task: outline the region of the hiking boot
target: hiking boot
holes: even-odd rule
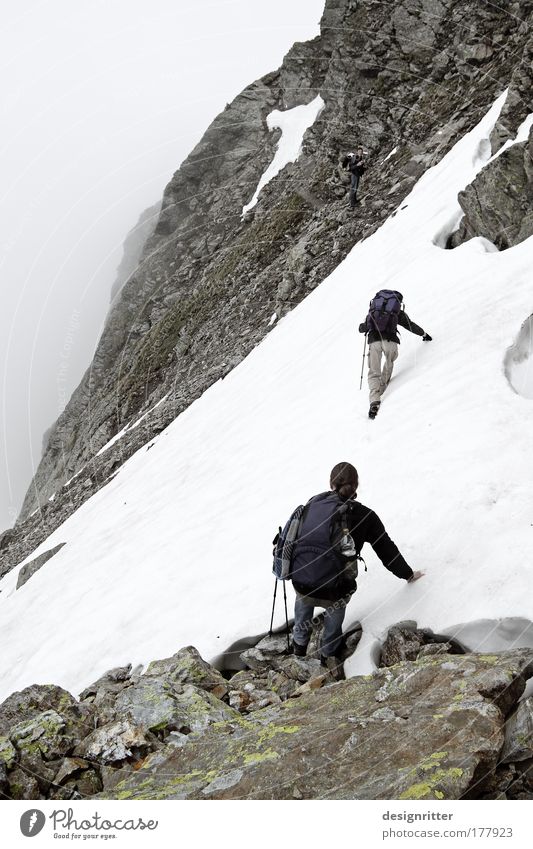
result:
[[[307,652],[307,644],[303,645],[297,643],[293,641],[293,652],[294,656],[299,657],[305,657]]]
[[[345,680],[345,676],[344,672],[343,663],[336,655],[328,656],[320,655],[320,665],[328,670],[328,671],[336,681]]]
[[[374,402],[370,404],[368,415],[370,419],[375,419],[376,416],[379,410],[380,404],[380,402]]]

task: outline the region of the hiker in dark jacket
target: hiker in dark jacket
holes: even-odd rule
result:
[[[395,360],[398,355],[398,346],[400,342],[397,327],[399,325],[412,333],[421,337],[423,341],[432,341],[432,337],[413,321],[409,317],[403,308],[399,307],[403,300],[402,294],[394,290],[382,290],[371,303],[371,308],[380,293],[396,296],[398,306],[398,312],[389,314],[386,325],[380,330],[370,311],[365,321],[359,325],[359,331],[368,335],[368,352],[369,414],[369,418],[375,418],[379,409],[381,398],[391,379]]]
[[[355,153],[350,153],[345,156],[342,163],[342,167],[347,169],[351,175],[350,198],[350,205],[353,210],[357,201],[356,196],[360,178],[364,174],[365,170],[363,148],[359,147]]]
[[[291,576],[296,594],[293,637],[293,648],[295,656],[305,656],[310,636],[315,606],[325,608],[324,629],[321,648],[321,664],[334,671],[339,667],[343,646],[342,627],[347,605],[356,588],[354,565],[365,543],[370,543],[385,567],[399,578],[412,582],[421,577],[423,573],[413,571],[403,558],[394,542],[389,537],[381,521],[374,511],[355,501],[358,485],[358,474],[353,465],[343,462],[333,467],[330,477],[330,491],[319,494],[309,501],[304,511],[292,559]],[[338,552],[331,547],[330,535],[331,513],[345,506],[345,524],[353,540],[354,555],[352,560],[343,560]]]

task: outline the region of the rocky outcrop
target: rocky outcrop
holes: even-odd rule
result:
[[[386,3],[327,0],[319,38],[293,46],[280,69],[253,83],[219,115],[167,186],[156,230],[148,240],[137,270],[129,277],[113,307],[90,369],[50,434],[44,455],[26,499],[16,532],[2,541],[0,573],[6,571],[27,555],[84,500],[104,484],[128,456],[152,438],[216,380],[224,376],[269,332],[271,315],[288,312],[328,275],[355,243],[373,232],[397,207],[419,176],[479,120],[496,95],[512,80],[513,110],[500,129],[503,137],[525,118],[530,107],[523,87],[531,8],[525,0],[507,8],[453,0],[399,0],[392,12]],[[270,111],[310,102],[320,92],[326,107],[304,137],[301,159],[286,168],[264,188],[255,209],[242,220],[241,213],[272,156],[279,132],[269,132],[265,119]],[[338,166],[343,153],[360,141],[369,152],[367,171],[361,184],[359,211],[354,217],[347,208],[346,177]],[[95,454],[122,426],[147,412],[141,427],[131,429],[103,455]]]
[[[13,799],[76,799],[100,794],[104,798],[391,798],[414,799],[470,798],[533,798],[531,731],[532,699],[519,702],[527,678],[533,674],[533,650],[523,649],[494,655],[452,654],[455,647],[412,622],[399,623],[390,630],[381,656],[395,662],[369,675],[342,681],[342,659],[354,652],[362,632],[357,622],[346,634],[339,665],[334,669],[320,666],[319,651],[322,617],[318,617],[306,657],[294,657],[283,634],[266,637],[241,655],[247,667],[226,679],[190,646],[165,659],[151,662],[145,671],[128,666],[113,669],[85,689],[78,700],[59,687],[39,685],[11,695],[0,707],[0,792]],[[413,659],[397,661],[396,654],[413,653]]]
[[[465,650],[455,639],[435,634],[431,629],[418,629],[415,620],[408,620],[398,623],[390,628],[383,644],[379,663],[380,667],[392,666],[406,660],[414,660],[421,656],[428,656],[443,653],[464,654]]]
[[[28,562],[21,568],[17,577],[17,583],[16,588],[18,589],[22,586],[46,563],[65,545],[65,543],[61,543],[51,549],[50,549]]]
[[[258,711],[245,721],[215,727],[183,747],[149,756],[138,771],[119,781],[103,795],[123,799],[403,799],[408,800],[478,798],[496,769],[504,740],[505,718],[523,690],[525,678],[533,672],[533,654],[529,649],[496,655],[432,656],[382,669],[367,677],[350,679]]]
[[[526,142],[513,144],[482,169],[476,178],[459,196],[459,202],[464,213],[459,229],[450,237],[449,247],[455,247],[473,236],[483,236],[495,244],[500,250],[504,250],[523,241],[533,235],[533,127]]]

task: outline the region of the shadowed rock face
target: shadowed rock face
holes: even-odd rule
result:
[[[398,206],[420,175],[478,122],[496,96],[509,84],[514,107],[497,126],[498,143],[509,137],[531,109],[525,84],[526,52],[531,41],[531,4],[525,0],[506,7],[453,0],[400,0],[396,5],[350,0],[327,0],[319,37],[305,44],[295,44],[279,69],[251,84],[218,116],[167,186],[155,232],[147,241],[138,267],[125,284],[109,315],[91,367],[49,435],[43,458],[27,495],[16,532],[2,540],[0,575],[17,563],[106,481],[133,452],[148,442],[215,381],[227,374],[268,333],[270,317],[291,310],[337,266],[355,243],[372,233]],[[320,92],[326,107],[304,137],[301,159],[286,168],[263,190],[255,210],[241,221],[242,206],[250,200],[260,177],[273,155],[279,132],[268,132],[266,116],[272,111],[310,102]],[[348,208],[346,178],[338,166],[343,154],[359,142],[369,151],[368,168],[361,182],[359,212],[354,217]],[[164,402],[99,458],[95,454],[116,432],[166,396]],[[394,146],[397,153],[384,161]]]
[[[483,169],[476,178],[458,197],[464,215],[459,230],[453,234],[450,246],[454,247],[474,236],[482,236],[490,240],[502,251],[523,241],[533,234],[533,127],[526,142],[514,144]]]

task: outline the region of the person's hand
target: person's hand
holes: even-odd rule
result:
[[[366,333],[367,331],[367,329],[366,322],[359,324],[359,332],[362,333]]]
[[[423,338],[422,336],[422,341],[432,341],[432,337],[427,333],[424,333]]]
[[[421,571],[414,571],[412,576],[408,580],[408,582],[413,582],[421,578],[425,573]]]

